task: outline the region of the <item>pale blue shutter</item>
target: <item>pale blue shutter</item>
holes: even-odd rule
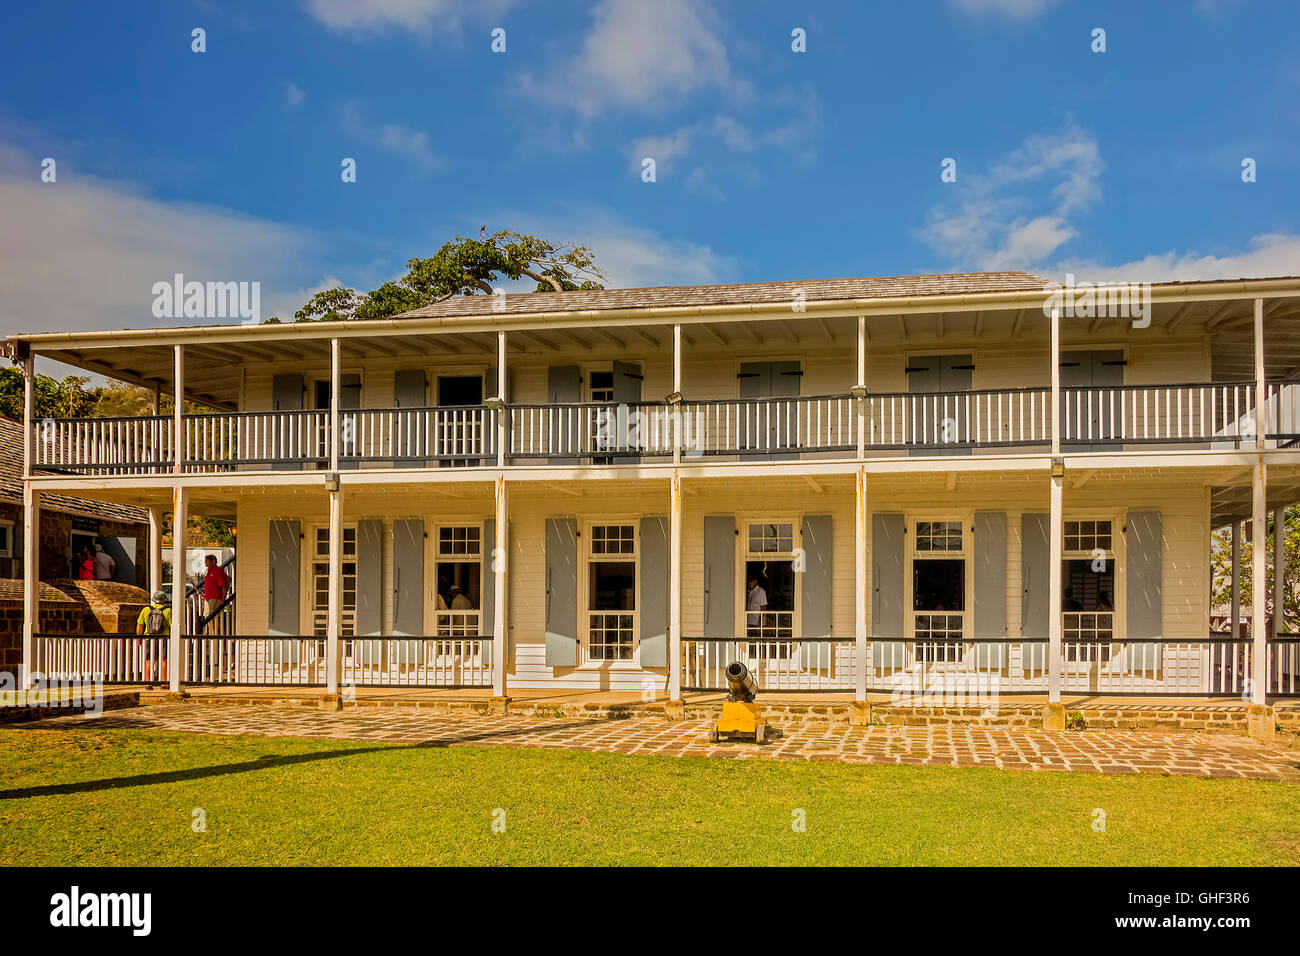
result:
[[[272,659],[275,663],[298,663],[300,623],[300,596],[299,589],[301,546],[300,522],[292,520],[272,520],[270,524],[268,568],[268,635],[293,635],[295,639],[271,641]]]
[[[1049,634],[1050,600],[1050,573],[1049,514],[1022,514],[1022,613],[1021,636],[1029,640],[1022,643],[1022,659],[1026,670],[1041,670],[1046,664],[1048,647],[1045,642]]]
[[[833,624],[833,581],[832,577],[833,535],[832,517],[828,515],[808,515],[803,518],[802,546],[804,550],[805,564],[801,582],[801,614],[802,636],[806,638],[828,638],[832,636]],[[809,642],[800,645],[801,665],[808,669],[819,669],[830,666],[833,648],[829,643]]]
[[[545,616],[546,664],[555,667],[571,667],[577,664],[578,625],[577,614],[577,524],[574,518],[547,518],[546,523],[546,593]]]
[[[481,642],[481,652],[483,667],[491,666],[493,649],[491,638],[494,633],[496,610],[495,574],[493,570],[494,549],[496,545],[495,518],[487,518],[484,523],[481,548],[480,591],[480,613],[479,636],[489,639]]]
[[[973,636],[977,639],[995,639],[999,643],[975,643],[976,667],[1000,669],[1006,666],[1007,554],[1007,525],[1005,512],[976,512],[974,519],[973,546],[974,563],[973,574],[974,599],[973,618]]]
[[[362,384],[360,373],[351,373],[340,376],[340,469],[353,469],[359,467],[359,456],[362,451],[359,416],[347,412],[360,409]]]
[[[394,374],[394,404],[396,408],[409,410],[397,417],[393,431],[391,449],[396,467],[427,467],[428,461],[423,457],[429,453],[430,413],[421,409],[427,408],[427,383],[425,370],[421,368],[396,370]]]
[[[888,639],[872,641],[873,669],[905,667],[905,649],[902,640],[905,633],[904,618],[904,516],[900,514],[878,514],[873,516],[872,549],[872,637]]]
[[[1163,550],[1162,515],[1159,511],[1128,513],[1126,525],[1126,597],[1127,637],[1130,641],[1141,638],[1162,638],[1162,572]],[[1129,666],[1136,670],[1155,670],[1162,666],[1162,643],[1128,643]]]
[[[735,519],[729,515],[709,515],[704,517],[704,612],[703,637],[732,639],[737,636],[735,630],[735,600],[737,585],[735,565]]]
[[[576,405],[581,399],[581,372],[579,366],[570,366],[556,366],[548,368],[548,403],[556,407],[547,410],[548,432],[550,449],[569,456],[575,455],[583,443],[583,437],[578,432],[579,420]],[[570,457],[551,457],[548,463],[557,464],[571,463],[577,459]]]
[[[393,636],[423,637],[424,631],[424,524],[422,518],[395,520],[393,535],[393,624],[391,632]],[[394,642],[395,662],[401,664],[419,664],[423,662],[423,640],[403,640]]]
[[[286,461],[282,459],[300,459],[306,456],[306,429],[300,415],[295,414],[303,409],[303,377],[301,373],[274,374],[272,382],[272,410],[289,414],[273,416],[272,427],[275,439],[269,449],[245,448],[245,455],[257,458],[268,451],[275,460],[272,465],[273,470],[302,470],[302,461]]]
[[[666,667],[668,662],[668,610],[669,586],[668,519],[664,516],[643,516],[640,521],[640,604],[638,610],[640,629],[640,663],[642,667]]]
[[[382,551],[383,529],[382,520],[364,519],[357,522],[357,537],[355,634],[359,637],[379,637],[382,632]],[[363,666],[378,667],[382,665],[382,641],[378,640],[354,640],[355,655]]]

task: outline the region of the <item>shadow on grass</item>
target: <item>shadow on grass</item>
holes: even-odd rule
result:
[[[364,754],[415,749],[439,749],[547,731],[560,731],[576,729],[591,725],[595,721],[583,721],[575,723],[550,725],[542,727],[524,727],[464,734],[442,739],[434,739],[405,744],[391,744],[312,753],[277,756],[268,755],[252,760],[211,766],[70,783],[0,790],[0,800],[74,794],[189,781]],[[132,723],[127,719],[108,725],[98,720],[92,725],[79,721],[74,729],[129,729],[166,730],[152,725]],[[234,736],[246,739],[338,740],[334,738],[279,737],[216,734],[215,736]],[[29,726],[21,728],[25,732],[62,728],[47,726],[37,727]],[[532,749],[557,749],[540,744]],[[195,733],[191,731],[169,731],[181,733]]]

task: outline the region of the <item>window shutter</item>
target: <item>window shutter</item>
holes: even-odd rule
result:
[[[808,515],[803,518],[802,546],[804,550],[805,562],[801,585],[801,613],[802,635],[806,638],[828,638],[832,636],[833,624],[833,582],[832,578],[833,534],[832,515]],[[811,669],[829,668],[834,645],[826,643],[808,643],[800,645],[801,666]]]
[[[493,568],[493,551],[496,545],[495,518],[487,518],[484,523],[481,542],[480,601],[480,622],[478,632],[481,637],[493,638],[496,612],[495,575]],[[493,646],[491,640],[485,640],[480,644],[483,667],[491,667]]]
[[[572,455],[578,451],[583,438],[578,432],[579,419],[575,407],[547,409],[549,443],[552,450]],[[581,401],[581,375],[579,366],[553,366],[548,369],[548,404],[570,406]],[[569,457],[551,457],[548,462],[556,464],[570,463],[576,459]]]
[[[357,521],[357,542],[355,634],[359,637],[379,637],[382,632],[382,612],[383,596],[381,580],[382,570],[382,547],[383,531],[382,520],[365,519]],[[356,640],[353,646],[362,666],[382,667],[382,642],[378,640]]]
[[[276,439],[272,447],[266,450],[250,448],[245,449],[245,454],[254,457],[259,457],[268,451],[277,459],[306,457],[306,437],[304,433],[304,424],[299,415],[276,416],[272,425]],[[303,377],[300,373],[274,374],[272,384],[272,408],[278,412],[299,412],[303,406]],[[277,461],[272,464],[273,470],[302,470],[302,462],[286,461]]]
[[[270,525],[268,573],[268,635],[293,635],[295,639],[271,642],[273,663],[298,663],[299,642],[296,637],[300,632],[299,627],[300,597],[299,592],[301,533],[299,521],[290,520],[271,520]]]
[[[669,589],[668,518],[661,516],[643,516],[640,521],[640,602],[638,608],[640,631],[640,662],[642,667],[666,667],[668,662],[668,610]]]
[[[974,519],[973,549],[974,555],[973,582],[974,587],[973,636],[977,639],[994,639],[1000,643],[975,643],[976,667],[1000,669],[1006,665],[1006,637],[1007,579],[1006,575],[1007,537],[1006,513],[1002,512],[976,512]]]
[[[393,539],[393,623],[391,635],[422,637],[424,632],[424,523],[422,519],[398,519],[394,522]],[[399,664],[421,664],[423,657],[423,640],[404,640],[394,642],[395,662]]]
[[[393,431],[391,452],[398,467],[425,467],[429,463],[421,457],[428,453],[430,420],[427,411],[404,414]],[[394,374],[394,404],[398,409],[418,409],[427,407],[426,374],[424,368],[398,369]]]
[[[1045,642],[1048,636],[1049,617],[1050,559],[1049,528],[1050,514],[1022,514],[1022,613],[1021,636],[1027,640],[1021,644],[1022,666],[1025,670],[1042,670],[1046,665],[1049,647]]]
[[[1138,638],[1163,638],[1162,617],[1162,571],[1163,551],[1162,512],[1146,512],[1129,512],[1126,521],[1126,597],[1127,637],[1131,640]],[[1162,645],[1158,643],[1131,643],[1127,645],[1130,665],[1135,669],[1152,670],[1162,667]]]
[[[874,668],[896,668],[904,666],[904,647],[901,640],[904,635],[904,516],[900,514],[878,514],[873,516],[872,549],[872,635],[889,640],[872,642],[872,659]]]
[[[704,610],[703,637],[735,639],[735,598],[737,585],[735,563],[735,521],[732,515],[709,515],[704,518]]]
[[[545,614],[546,664],[553,667],[577,666],[577,524],[574,518],[547,518],[546,523],[546,592]]]

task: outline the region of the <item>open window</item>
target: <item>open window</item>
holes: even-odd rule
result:
[[[632,661],[635,644],[637,553],[636,533],[634,524],[597,524],[590,528],[587,564],[587,659],[591,661]]]
[[[754,641],[748,648],[750,656],[783,659],[792,655],[794,627],[795,574],[794,565],[794,524],[789,522],[748,523],[742,592],[746,637]]]
[[[1065,520],[1064,525],[1064,544],[1062,568],[1062,604],[1064,656],[1066,661],[1109,661],[1114,624],[1115,566],[1113,527],[1111,520]]]
[[[964,529],[962,521],[917,521],[914,526],[912,577],[913,629],[918,660],[929,662],[955,662],[961,659],[963,638],[966,632],[967,603],[966,598],[967,573]]]
[[[317,643],[318,660],[325,660],[325,639],[329,616],[329,527],[315,529],[311,562],[312,592],[312,621],[313,635],[320,639]],[[356,632],[357,588],[357,529],[355,524],[344,525],[341,549],[342,600],[340,630],[340,638],[345,639],[343,651],[345,657],[352,657],[351,639]]]
[[[437,547],[435,562],[435,612],[436,634],[440,637],[462,638],[479,636],[481,611],[482,535],[481,525],[466,526],[442,526],[438,528]]]

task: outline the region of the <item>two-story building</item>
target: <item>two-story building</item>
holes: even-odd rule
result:
[[[215,514],[237,521],[241,588],[221,637],[187,633],[179,615],[170,642],[171,682],[317,686],[479,686],[498,699],[524,687],[652,691],[675,706],[690,689],[718,688],[730,659],[748,661],[764,689],[838,692],[857,700],[911,686],[1046,695],[1051,726],[1064,693],[1244,696],[1257,708],[1300,689],[1298,644],[1289,635],[1210,633],[1211,530],[1249,520],[1255,542],[1265,541],[1267,513],[1294,501],[1300,484],[1300,278],[1152,284],[1138,313],[1115,296],[1087,305],[1022,272],[460,297],[386,320],[23,334],[6,343],[31,380],[34,358],[51,359],[210,405],[216,412],[111,420],[29,420],[25,522],[37,526],[42,494],[75,494],[184,515]],[[100,637],[56,658],[112,667],[108,680],[138,680],[133,652],[106,653]],[[58,641],[35,632],[30,614],[23,659],[40,672]],[[1264,581],[1265,548],[1254,548],[1254,581]],[[1254,591],[1254,620],[1265,621],[1263,588]]]

